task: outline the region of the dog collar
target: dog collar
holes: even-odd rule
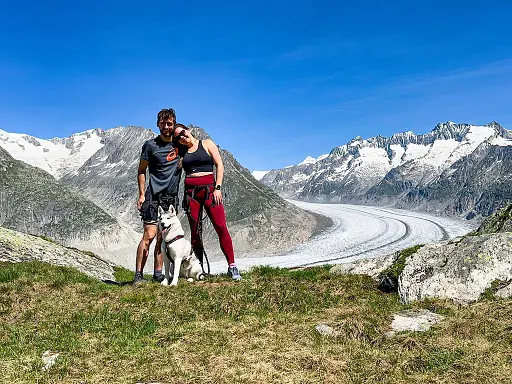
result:
[[[166,241],[167,244],[170,244],[180,239],[184,238],[184,235],[179,235],[175,237],[169,241]]]

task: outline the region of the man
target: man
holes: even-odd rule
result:
[[[143,221],[144,233],[137,250],[135,276],[133,281],[135,285],[143,280],[143,269],[147,260],[150,244],[157,235],[157,241],[154,253],[155,257],[153,279],[160,283],[164,278],[162,273],[163,261],[163,256],[161,252],[162,237],[157,228],[158,212],[159,205],[166,210],[172,204],[177,211],[178,205],[178,192],[181,170],[179,166],[180,158],[178,154],[178,148],[173,147],[173,132],[177,121],[174,109],[162,109],[157,116],[157,124],[160,134],[153,139],[146,141],[142,148],[138,171],[138,186],[139,194],[137,205]],[[149,166],[149,185],[145,191],[146,170]]]

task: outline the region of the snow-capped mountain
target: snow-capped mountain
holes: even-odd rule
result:
[[[102,141],[105,131],[101,129],[92,129],[80,133],[74,134],[66,138],[57,138],[46,140],[23,134],[11,133],[0,130],[0,147],[4,148],[13,158],[24,162],[42,169],[46,171],[58,179],[68,173],[73,173],[84,164],[86,160],[99,150],[104,145]]]
[[[256,170],[251,173],[254,178],[259,181],[260,180],[270,171],[260,171]]]
[[[283,196],[315,201],[326,201],[395,204],[399,205],[406,195],[414,190],[419,190],[449,176],[443,173],[450,169],[456,169],[456,164],[472,154],[479,148],[503,147],[507,160],[512,149],[512,133],[494,122],[481,126],[448,122],[439,124],[429,134],[417,135],[410,131],[396,134],[388,138],[380,136],[366,139],[356,137],[344,145],[333,148],[327,157],[317,160],[309,158],[295,166],[270,171],[260,180]],[[469,207],[461,207],[450,213],[468,212]],[[466,180],[470,184],[479,180]],[[437,205],[433,210],[440,210]]]

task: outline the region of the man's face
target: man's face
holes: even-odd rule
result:
[[[162,136],[170,138],[174,129],[174,122],[172,118],[170,118],[166,120],[160,120],[158,124],[159,129]]]

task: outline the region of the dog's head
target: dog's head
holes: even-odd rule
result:
[[[176,221],[180,221],[177,219],[176,212],[174,206],[170,205],[168,210],[164,210],[160,205],[158,208],[158,222],[161,230],[164,231],[168,230]]]

